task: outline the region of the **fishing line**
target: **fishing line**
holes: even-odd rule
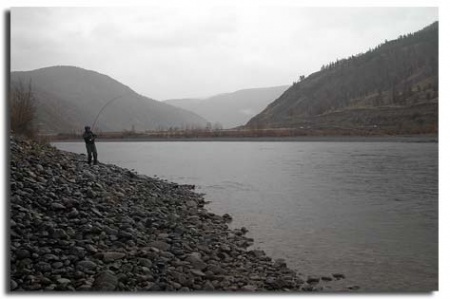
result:
[[[132,94],[129,92],[126,93],[121,95],[113,98],[106,103],[101,109],[98,113],[96,117],[92,126],[92,130],[95,131],[95,125],[100,115],[105,108],[110,104],[116,100],[128,94]]]

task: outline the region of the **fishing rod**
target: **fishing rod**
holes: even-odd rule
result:
[[[101,109],[98,113],[96,117],[92,126],[92,130],[95,131],[95,125],[100,115],[105,108],[110,104],[116,100],[123,97],[124,96],[131,93],[132,92],[128,92],[126,93],[121,95],[113,98],[106,103]]]

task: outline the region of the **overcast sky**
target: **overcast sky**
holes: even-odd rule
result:
[[[328,7],[308,8],[282,2],[278,4],[252,1],[218,4],[212,1],[201,4],[167,5],[162,2],[143,7],[67,8],[12,8],[11,13],[11,71],[28,70],[57,65],[71,65],[103,73],[130,87],[141,94],[157,100],[192,97],[202,97],[247,88],[289,85],[301,75],[307,75],[319,70],[321,66],[337,59],[366,51],[387,40],[396,39],[399,35],[417,31],[438,20],[438,9],[420,7],[380,8],[368,7],[358,8]]]

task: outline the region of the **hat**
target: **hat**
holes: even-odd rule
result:
[[[90,126],[85,126],[85,130],[90,130]]]

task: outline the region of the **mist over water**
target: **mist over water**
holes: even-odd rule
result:
[[[99,162],[116,164],[150,176],[156,176],[182,184],[195,184],[198,192],[205,193],[205,198],[212,202],[206,207],[217,214],[229,213],[233,218],[232,227],[246,226],[250,231],[249,236],[255,239],[255,247],[263,249],[274,258],[285,258],[289,266],[307,275],[329,275],[333,273],[344,273],[347,278],[338,282],[343,287],[357,284],[364,291],[419,291],[426,292],[438,289],[438,143],[374,142],[103,142],[98,142]],[[53,143],[60,149],[81,153],[85,152],[84,144],[80,142]]]

